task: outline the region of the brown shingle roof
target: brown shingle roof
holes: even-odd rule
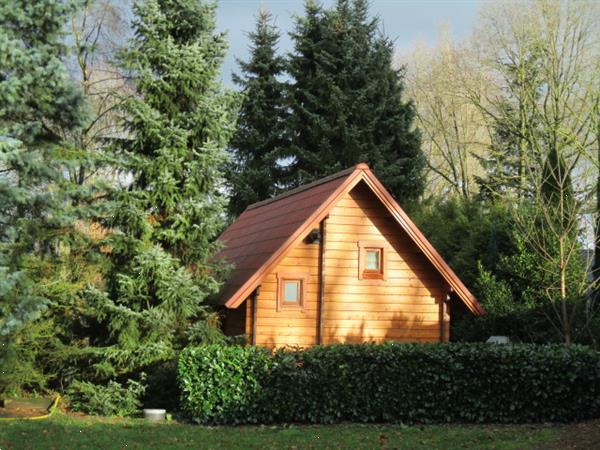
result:
[[[255,290],[262,280],[290,249],[300,241],[308,231],[317,226],[339,199],[359,182],[364,181],[387,208],[401,226],[414,241],[461,299],[474,313],[483,314],[484,310],[474,297],[431,245],[370,170],[366,164],[360,164],[355,167],[340,172],[312,183],[287,192],[277,197],[250,205],[239,217],[218,239],[224,243],[224,247],[217,257],[225,259],[234,266],[219,297],[219,303],[231,308],[236,308]]]
[[[285,193],[280,196],[250,205],[239,217],[219,238],[225,246],[218,256],[235,265],[220,296],[224,303],[234,295],[239,288],[243,286],[302,225],[346,179],[355,170],[352,168],[310,184],[306,185]]]

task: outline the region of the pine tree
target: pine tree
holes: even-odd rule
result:
[[[268,198],[277,193],[278,182],[280,175],[278,160],[282,151],[287,145],[284,133],[284,125],[287,113],[284,98],[285,84],[278,79],[284,74],[285,60],[276,54],[279,35],[277,30],[271,23],[271,15],[265,10],[261,10],[258,15],[255,32],[249,33],[251,44],[251,55],[248,62],[238,61],[242,74],[234,76],[234,80],[241,88],[244,98],[238,116],[236,132],[231,143],[233,158],[228,175],[228,179],[231,192],[229,207],[230,214],[235,217],[241,213],[249,204]]]
[[[292,186],[311,181],[360,162],[367,162],[396,198],[405,203],[413,202],[422,193],[424,185],[422,173],[425,161],[420,149],[420,135],[412,126],[415,113],[413,105],[402,100],[403,86],[403,71],[392,68],[393,42],[378,32],[379,20],[369,18],[367,0],[338,0],[334,8],[326,10],[310,0],[306,4],[305,16],[298,19],[295,31],[292,35],[296,50],[290,55],[289,71],[293,80],[290,87],[291,119],[287,122],[292,144],[285,155],[293,159],[288,168],[287,181]]]
[[[175,351],[189,341],[194,322],[205,323],[208,313],[201,302],[219,287],[220,263],[211,260],[217,249],[215,238],[222,225],[225,204],[222,175],[226,161],[225,147],[234,129],[237,97],[221,88],[217,77],[227,47],[224,35],[215,33],[215,4],[188,0],[148,0],[134,3],[134,37],[128,49],[120,55],[122,69],[130,75],[136,93],[124,103],[123,115],[128,135],[115,145],[113,157],[121,172],[123,187],[111,193],[112,212],[105,223],[111,230],[106,240],[113,266],[107,277],[107,291],[90,290],[90,299],[98,308],[97,321],[107,329],[105,336],[99,336],[96,345],[102,346],[102,358],[94,364],[97,371],[106,377],[135,372],[144,367],[173,357]]]
[[[72,273],[66,276],[63,269],[72,249],[85,238],[78,229],[76,221],[84,215],[86,209],[79,203],[86,200],[87,192],[79,189],[64,176],[69,167],[82,164],[80,154],[65,141],[65,136],[82,125],[87,117],[83,97],[70,80],[62,61],[66,53],[62,32],[65,23],[74,10],[73,4],[59,0],[43,0],[37,1],[11,0],[0,5],[0,145],[0,360],[1,370],[0,391],[14,391],[24,387],[43,388],[48,376],[40,365],[39,356],[53,336],[52,324],[47,314],[60,300],[70,296],[74,287]]]

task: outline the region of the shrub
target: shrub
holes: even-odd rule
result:
[[[130,416],[139,412],[141,405],[140,399],[145,392],[144,377],[140,381],[130,380],[124,385],[115,381],[109,381],[107,385],[97,385],[89,382],[81,381],[76,381],[72,383],[67,391],[67,394],[71,409],[77,411],[92,415],[113,416]]]
[[[214,345],[188,348],[181,353],[178,368],[182,409],[199,423],[222,424],[297,422],[311,423],[399,421],[412,423],[451,422],[489,422],[508,423],[576,420],[600,417],[600,354],[586,347],[555,345],[538,346],[522,344],[506,346],[483,344],[387,344],[376,344],[317,346],[306,350],[279,350],[272,354],[267,350],[255,347],[221,346]]]
[[[178,377],[181,394],[180,406],[196,420],[202,423],[242,423],[260,421],[253,404],[261,395],[263,378],[275,364],[267,350],[257,347],[211,345],[187,348],[180,355],[178,366]]]

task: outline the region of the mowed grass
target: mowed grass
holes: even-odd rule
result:
[[[326,426],[304,426],[300,425],[282,426],[207,427],[180,423],[149,423],[141,419],[85,418],[56,414],[51,420],[0,422],[0,450],[33,449],[39,450],[48,449],[379,449],[510,449],[549,448],[559,433],[559,428],[551,426],[422,426],[341,424]]]

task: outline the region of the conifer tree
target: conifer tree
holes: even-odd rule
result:
[[[272,20],[271,15],[265,10],[261,9],[258,16],[255,31],[249,34],[251,45],[251,54],[248,62],[238,61],[242,73],[234,76],[234,82],[240,86],[244,97],[238,116],[236,132],[232,138],[231,149],[233,155],[232,163],[228,172],[228,179],[231,192],[229,209],[232,216],[238,216],[249,204],[268,198],[276,193],[280,176],[278,161],[281,152],[287,145],[284,133],[284,123],[286,119],[286,109],[284,96],[285,84],[278,79],[284,74],[285,60],[276,54],[279,34],[276,28],[271,24]]]
[[[86,118],[83,97],[70,80],[62,61],[66,52],[63,40],[62,30],[68,17],[75,10],[72,3],[59,0],[13,0],[0,3],[0,148],[0,364],[1,368],[0,392],[17,390],[23,387],[43,388],[46,377],[39,365],[38,357],[53,333],[51,320],[37,320],[61,299],[69,296],[73,287],[70,276],[63,277],[64,261],[71,255],[67,249],[76,247],[84,237],[76,228],[76,220],[84,215],[81,203],[87,194],[63,175],[70,166],[82,164],[80,154],[66,142],[65,136],[83,124]]]
[[[402,100],[403,86],[403,71],[392,68],[393,45],[391,41],[379,32],[379,20],[370,18],[367,0],[338,0],[332,9],[325,9],[310,0],[306,4],[304,17],[299,18],[292,36],[295,48],[289,59],[289,71],[292,78],[290,97],[291,119],[287,122],[291,138],[291,145],[286,155],[293,159],[288,168],[287,183],[292,186],[311,181],[363,161],[368,163],[382,181],[400,202],[407,203],[418,198],[424,187],[422,174],[424,159],[420,149],[420,135],[412,126],[415,113],[413,105]]]
[[[191,339],[190,332],[199,330],[208,317],[202,301],[219,287],[220,264],[212,259],[217,249],[214,240],[222,225],[225,203],[223,195],[223,173],[226,162],[225,147],[234,129],[237,97],[220,87],[219,70],[227,47],[224,35],[215,32],[215,3],[195,0],[148,0],[135,2],[133,27],[135,35],[127,50],[120,55],[121,66],[130,76],[136,93],[124,103],[123,114],[127,135],[114,148],[113,156],[116,166],[120,168],[123,188],[111,193],[112,209],[106,223],[110,230],[107,240],[112,266],[107,278],[107,291],[92,290],[89,295],[98,309],[97,320],[107,328],[107,334],[98,338],[103,358],[95,363],[95,369],[108,377],[131,372],[172,357],[175,351]]]

